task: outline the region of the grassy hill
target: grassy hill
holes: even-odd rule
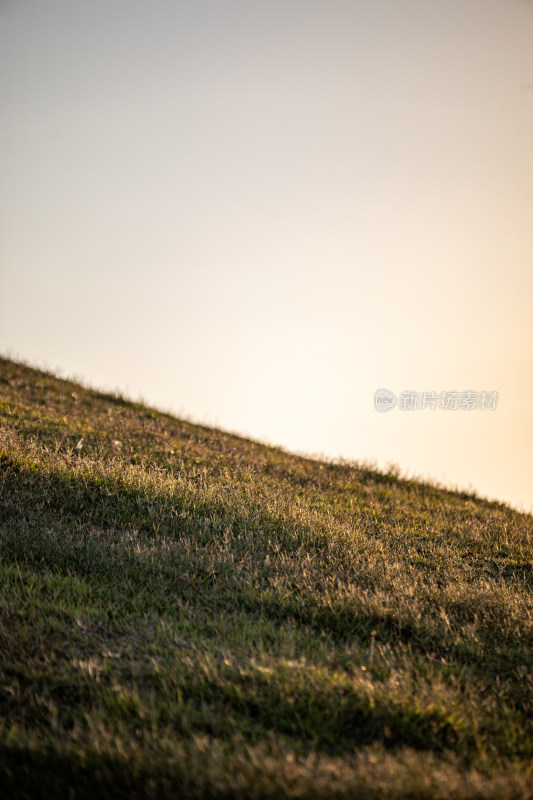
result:
[[[100,393],[11,361],[0,359],[0,793],[1,797],[128,798],[524,798],[533,796],[532,517],[498,504],[349,464],[322,463],[174,418],[118,396]]]

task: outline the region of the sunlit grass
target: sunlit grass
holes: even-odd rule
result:
[[[532,621],[532,518],[499,504],[373,471],[358,464],[321,463],[173,418],[116,396],[99,393],[10,361],[0,360],[0,780],[9,797],[356,797],[526,798],[531,796],[533,743]]]

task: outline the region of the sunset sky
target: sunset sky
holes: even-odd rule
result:
[[[409,475],[430,478],[533,510],[533,2],[523,0],[163,0],[1,0],[0,11],[0,351],[99,387],[116,389],[189,418],[309,454],[397,464]],[[374,410],[374,392],[382,387],[392,392],[498,391],[496,410]]]

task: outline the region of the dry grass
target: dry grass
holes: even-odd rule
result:
[[[0,784],[9,797],[470,798],[524,798],[533,796],[532,561],[533,518],[479,498],[379,473],[356,464],[321,463],[173,418],[114,395],[104,394],[0,358]]]

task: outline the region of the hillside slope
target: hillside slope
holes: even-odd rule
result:
[[[532,517],[497,504],[348,464],[321,463],[174,418],[116,396],[101,393],[0,358],[0,785],[9,797],[206,797],[524,798],[533,796]]]

